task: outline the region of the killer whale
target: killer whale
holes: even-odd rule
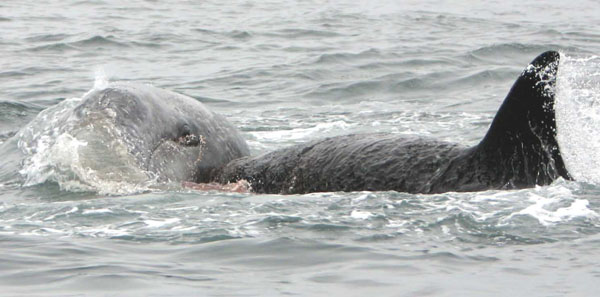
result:
[[[564,164],[556,138],[556,125],[554,109],[554,90],[560,55],[557,51],[548,51],[535,58],[518,77],[501,105],[486,134],[478,145],[471,147],[419,137],[408,137],[390,134],[357,134],[326,138],[286,148],[258,156],[235,159],[222,167],[211,171],[207,180],[198,180],[198,182],[215,182],[224,184],[245,180],[249,182],[254,192],[263,193],[299,194],[313,192],[346,191],[383,191],[390,190],[413,193],[438,193],[452,191],[478,191],[490,189],[514,189],[548,184],[560,177],[571,179]]]

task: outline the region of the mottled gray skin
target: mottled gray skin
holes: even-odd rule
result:
[[[531,63],[516,81],[499,110],[487,134],[477,146],[469,147],[428,139],[386,134],[371,134],[339,136],[311,142],[254,157],[247,157],[235,160],[213,173],[212,180],[224,183],[245,179],[251,184],[253,191],[260,193],[302,193],[332,191],[392,190],[413,193],[438,193],[452,191],[477,191],[489,189],[514,189],[549,184],[560,176],[569,180],[569,175],[564,165],[555,136],[556,132],[554,113],[554,87],[559,58],[559,53],[550,51],[542,54]]]
[[[75,115],[84,121],[88,121],[97,130],[96,135],[100,135],[100,125],[111,125],[110,133],[125,143],[129,151],[142,169],[154,174],[158,181],[188,181],[206,179],[206,174],[232,160],[249,154],[248,147],[237,129],[223,117],[208,110],[203,104],[192,98],[168,91],[141,84],[118,83],[110,85],[104,89],[94,90],[85,96],[82,103],[75,110]]]

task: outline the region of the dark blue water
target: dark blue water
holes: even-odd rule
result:
[[[600,273],[598,262],[600,243],[600,139],[595,133],[600,121],[600,31],[597,26],[597,3],[593,1],[524,1],[440,3],[436,1],[205,1],[47,1],[8,1],[0,3],[0,276],[1,296],[369,296],[594,296]],[[111,80],[150,84],[190,96],[230,119],[241,131],[255,154],[326,136],[375,131],[426,136],[474,145],[481,138],[512,83],[530,60],[547,49],[562,52],[557,94],[558,137],[569,169],[577,181],[559,180],[549,186],[523,190],[419,195],[391,192],[323,193],[287,196],[200,192],[177,188],[150,192],[121,186],[116,196],[113,184],[98,182],[91,189],[85,175],[61,175],[55,165],[75,158],[74,150],[59,137],[49,137],[46,142],[28,144],[41,154],[25,163],[17,144],[23,127],[49,132],[55,127],[35,116],[50,106],[59,111],[97,85]]]

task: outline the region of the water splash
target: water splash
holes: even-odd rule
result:
[[[567,206],[557,207],[562,201],[558,198],[548,198],[530,192],[530,199],[533,204],[518,212],[514,213],[509,216],[509,219],[517,215],[528,215],[538,220],[541,225],[548,226],[577,218],[587,218],[591,219],[598,218],[598,214],[596,212],[589,208],[589,201],[585,199],[575,199]]]
[[[97,67],[95,71],[94,87],[93,88],[97,90],[102,90],[106,88],[109,84],[109,80],[105,67]]]
[[[568,170],[574,179],[581,182],[600,184],[600,137],[598,132],[600,125],[600,57],[594,56],[582,58],[570,57],[562,54],[557,77],[556,94],[556,109],[557,137],[562,155]]]
[[[31,186],[49,182],[55,182],[64,190],[74,192],[89,191],[104,194],[130,194],[148,191],[153,181],[152,175],[139,167],[129,151],[128,143],[121,141],[120,131],[110,116],[106,117],[100,117],[94,122],[82,121],[75,111],[86,96],[95,90],[105,88],[110,85],[105,75],[101,70],[96,78],[94,87],[81,98],[74,98],[68,99],[39,113],[37,117],[17,133],[17,145],[24,156],[22,167],[19,172],[24,179],[23,186]]]

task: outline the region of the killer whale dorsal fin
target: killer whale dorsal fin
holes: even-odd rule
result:
[[[527,175],[528,181],[538,184],[547,184],[559,176],[570,179],[561,156],[556,138],[556,125],[554,108],[556,77],[561,54],[555,51],[547,51],[535,58],[520,75],[513,85],[496,115],[487,133],[478,146],[478,150],[484,154],[491,154],[513,167],[517,172],[509,174],[522,175]]]
[[[558,52],[548,51],[538,56],[528,65],[515,82],[498,111],[481,145],[499,145],[495,142],[505,142],[511,138],[533,134],[530,126],[534,126],[548,138],[552,138],[555,133],[554,104],[554,89],[560,56]],[[527,142],[529,138],[519,140]]]

